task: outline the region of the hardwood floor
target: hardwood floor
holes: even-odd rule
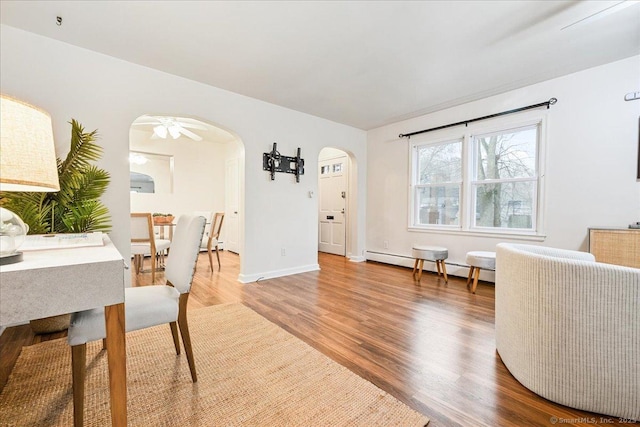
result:
[[[494,287],[490,284],[480,282],[475,296],[466,290],[466,279],[450,276],[448,285],[434,273],[424,273],[420,283],[413,281],[410,269],[371,262],[353,263],[340,256],[319,253],[320,271],[244,284],[238,283],[239,257],[224,250],[221,254],[222,271],[210,272],[206,252],[200,255],[189,303],[189,310],[222,303],[241,302],[354,372],[431,418],[430,426],[551,426],[553,416],[559,425],[593,425],[619,422],[617,417],[602,416],[557,405],[534,394],[518,383],[505,368],[495,350],[494,329]],[[57,338],[63,335],[34,336],[27,325],[8,329],[0,338],[0,390],[4,385],[22,346]],[[147,285],[151,274],[140,274],[137,285]],[[157,283],[165,283],[161,272],[157,277]]]

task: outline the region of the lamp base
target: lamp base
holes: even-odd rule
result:
[[[0,265],[6,265],[21,262],[23,261],[23,256],[22,252],[17,252],[15,253],[3,256],[0,257]]]

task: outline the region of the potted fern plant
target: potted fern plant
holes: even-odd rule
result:
[[[71,140],[69,152],[64,160],[57,158],[57,164],[60,187],[59,192],[22,192],[0,193],[0,205],[18,214],[29,228],[29,234],[68,233],[77,233],[97,231],[109,232],[111,228],[111,218],[108,210],[99,199],[107,189],[111,177],[108,172],[95,166],[92,162],[99,160],[102,154],[102,149],[96,142],[97,130],[87,133],[81,124],[72,118],[71,123]],[[65,315],[31,321],[31,325],[35,333],[48,333],[67,329],[70,315]]]

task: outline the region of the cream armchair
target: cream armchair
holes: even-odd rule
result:
[[[597,263],[591,254],[536,246],[501,243],[497,245],[495,321],[497,351],[512,375],[527,388],[552,401],[578,409],[636,420],[640,420],[640,269]]]

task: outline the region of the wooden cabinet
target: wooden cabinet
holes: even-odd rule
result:
[[[636,268],[640,268],[640,229],[616,228],[589,228],[589,250],[595,257],[598,262],[627,266]]]

